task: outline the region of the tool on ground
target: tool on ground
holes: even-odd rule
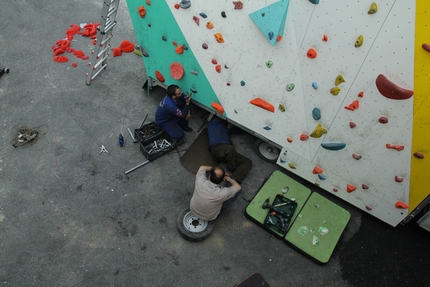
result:
[[[87,77],[86,84],[90,85],[93,79],[108,65],[107,60],[109,56],[109,51],[111,47],[110,41],[113,36],[112,31],[114,27],[117,23],[115,20],[120,0],[105,0],[102,9],[102,13],[97,30],[97,41],[89,63],[90,69],[89,73],[87,73]]]
[[[122,134],[119,134],[118,143],[118,144],[120,147],[124,147],[125,146],[125,142],[124,138]]]
[[[31,128],[24,126],[20,126],[22,127],[15,126],[11,129],[12,131],[12,138],[10,142],[12,143],[13,147],[15,147],[28,146],[33,144],[44,135],[48,132],[49,128],[45,123],[44,125],[38,126],[40,127]]]
[[[276,208],[270,204],[269,205],[269,200],[271,199],[267,198],[263,204],[262,207],[263,209],[267,209],[267,208],[272,211],[274,211],[281,214],[285,216],[289,216],[286,214],[282,211]]]
[[[4,74],[8,74],[10,72],[9,68],[4,68],[0,70],[0,79]]]
[[[129,128],[127,128],[127,129],[129,133],[131,138],[132,138],[134,144],[135,143],[139,141],[137,140],[136,140],[133,134]]]
[[[125,174],[127,174],[147,164],[148,162],[149,164],[149,160],[147,160],[138,165],[126,171],[125,170]]]
[[[104,145],[101,145],[99,155],[102,153],[106,153],[109,154],[108,150],[106,149]]]
[[[140,126],[140,128],[142,128],[148,116],[148,115],[147,113],[143,120]]]

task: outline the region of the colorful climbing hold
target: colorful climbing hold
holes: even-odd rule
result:
[[[144,6],[139,6],[138,8],[138,12],[141,18],[144,18],[146,14],[146,10]]]
[[[214,63],[214,65],[218,64],[218,61],[216,59],[212,59],[211,61],[213,65]]]
[[[382,117],[380,117],[378,121],[383,124],[389,123],[388,122],[388,118],[384,116]]]
[[[417,158],[419,159],[423,159],[424,157],[424,155],[423,154],[419,152],[415,152],[413,155]]]
[[[215,69],[217,73],[221,73],[221,65],[217,65],[216,64]]]
[[[395,181],[399,183],[403,182],[404,178],[396,175],[395,177]]]
[[[300,140],[302,141],[306,141],[308,139],[308,135],[303,133],[303,134],[300,135]]]
[[[182,78],[184,74],[184,69],[182,65],[178,62],[173,62],[170,66],[170,74],[173,79],[178,80]]]
[[[207,16],[204,12],[200,12],[199,15],[203,18],[207,18]]]
[[[174,6],[175,9],[179,9],[180,7],[180,6],[177,2]]]
[[[237,115],[238,113],[237,109],[234,109],[234,111]]]
[[[339,93],[341,89],[338,87],[333,87],[330,91],[331,94],[335,96],[337,96]]]
[[[422,46],[423,49],[429,52],[430,52],[430,45],[425,43],[423,43]]]
[[[346,147],[346,144],[342,142],[329,142],[325,143],[321,143],[321,146],[326,149],[328,150],[337,151],[342,149]]]
[[[360,92],[359,92],[357,96],[361,98],[365,97],[364,96],[364,92],[362,91]]]
[[[318,89],[318,84],[316,82],[312,82],[312,86],[314,89]]]
[[[221,33],[218,33],[214,34],[214,36],[217,42],[220,43],[224,43],[224,39]]]
[[[175,41],[172,41],[172,43],[176,48],[178,45],[179,44]]]
[[[327,129],[326,129],[321,125],[323,124],[318,124],[317,126],[310,135],[310,137],[316,138],[320,138],[322,135],[327,133],[328,132]]]
[[[267,61],[266,64],[267,67],[270,68],[272,67],[273,63],[272,61]]]
[[[222,17],[225,18],[227,17],[225,11],[222,11],[221,14]]]
[[[326,180],[326,177],[322,176],[324,175],[318,174],[318,178],[321,180]]]
[[[289,143],[292,143],[293,141],[294,140],[290,137],[288,137],[287,140]]]
[[[183,54],[184,48],[183,50],[183,46],[178,46],[175,50],[176,53],[179,54]]]
[[[279,159],[281,163],[285,163],[287,161],[281,157]]]
[[[192,88],[190,88],[190,91],[195,94],[196,93],[198,92],[196,89]]]
[[[245,81],[241,80],[240,83],[241,86],[245,86],[246,82],[245,84]]]
[[[203,43],[202,46],[202,48],[206,50],[207,48],[208,50],[208,45],[205,43]]]
[[[371,5],[369,11],[368,9],[368,14],[374,14],[376,13],[378,9],[376,1],[375,3],[374,1]]]
[[[180,5],[180,6],[182,9],[186,9],[190,7],[191,5],[191,1],[189,0],[181,0]]]
[[[214,27],[214,24],[211,22],[207,22],[206,24],[206,28],[211,29],[215,28]]]
[[[409,208],[408,204],[405,203],[401,201],[397,201],[395,205],[396,208],[408,209]]]
[[[322,38],[322,41],[327,42],[328,41],[328,37],[325,33]]]
[[[333,188],[332,190],[335,192],[338,192],[338,188],[334,187]]]
[[[198,71],[194,70],[192,70],[191,73],[195,75],[198,75]]]
[[[356,190],[356,187],[355,186],[351,184],[347,184],[347,192],[350,193]]]
[[[402,145],[398,145],[386,144],[386,148],[391,149],[397,149],[395,150],[400,151],[404,149],[404,146]]]
[[[311,48],[307,51],[307,57],[310,58],[315,58],[317,57],[317,53],[315,49]]]
[[[295,88],[295,84],[293,83],[291,83],[286,86],[287,91],[291,91]]]
[[[240,1],[233,1],[234,6],[234,10],[239,10],[243,8],[243,3]]]
[[[193,20],[199,27],[199,23],[200,19],[196,16],[193,16]]]
[[[335,81],[335,85],[337,86],[342,83],[346,81],[345,80],[343,76],[339,74],[336,78]]]
[[[369,189],[369,185],[365,184],[362,184],[362,189]]]
[[[370,211],[372,210],[372,207],[368,205],[366,205],[366,209]]]
[[[266,126],[263,127],[263,129],[267,130],[271,130],[271,127],[266,125]]]
[[[276,42],[280,42],[282,40],[282,36],[280,35],[278,35],[276,39]]]
[[[250,101],[250,103],[254,105],[267,110],[271,112],[274,112],[275,110],[273,105],[267,102],[260,98],[256,98]]]
[[[293,169],[296,169],[296,167],[293,163],[289,163],[288,166]]]
[[[317,166],[314,166],[313,170],[312,171],[313,174],[318,174],[323,173],[323,169]]]
[[[315,107],[312,111],[312,116],[314,120],[319,120],[321,117],[321,110],[319,108]]]
[[[157,70],[155,72],[156,77],[159,82],[163,83],[165,80],[164,76]]]
[[[224,109],[220,104],[213,102],[212,102],[211,106],[222,115],[223,113],[224,115]]]
[[[224,68],[229,69],[229,67],[226,63],[224,66]]]
[[[408,99],[413,96],[414,92],[414,91],[406,89],[404,89],[396,85],[389,80],[383,75],[379,74],[375,81],[376,86],[378,90],[381,94],[387,98],[395,100],[404,100]]]
[[[278,108],[281,112],[285,112],[285,106],[283,104],[279,104]]]
[[[362,157],[363,156],[353,153],[352,156],[355,160],[360,160]]]
[[[355,43],[355,47],[357,48],[362,46],[364,40],[363,35],[361,35],[356,39]]]
[[[167,41],[167,37],[166,36],[162,36],[162,40],[165,41]]]
[[[274,35],[273,31],[269,31],[268,34],[269,40],[272,40]]]
[[[319,0],[309,0],[309,2],[311,2],[313,4],[319,4]]]
[[[354,110],[359,108],[359,102],[358,100],[354,100],[350,105],[346,106],[345,105],[345,109],[352,110],[350,111],[354,111]]]
[[[350,128],[355,128],[356,126],[357,125],[353,122],[350,122],[349,124]]]

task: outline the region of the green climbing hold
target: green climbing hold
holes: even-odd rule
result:
[[[271,61],[267,61],[266,64],[267,67],[270,68],[271,68],[271,67],[273,64],[273,62]]]
[[[294,89],[295,85],[294,83],[289,83],[291,84],[288,84],[286,88],[288,92],[289,91],[292,91]]]

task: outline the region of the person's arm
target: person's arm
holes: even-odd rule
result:
[[[241,187],[239,183],[235,180],[231,178],[229,174],[225,174],[224,179],[224,181],[226,181],[230,183],[232,187],[235,187],[236,188],[236,192],[237,192],[241,191]]]
[[[212,166],[200,166],[199,170],[203,169],[205,172],[209,172],[212,168]]]
[[[188,94],[186,97],[185,94],[182,94],[182,95],[181,99],[186,102],[185,103],[184,108],[182,110],[182,116],[179,117],[184,118],[187,120],[189,120],[191,117],[191,109],[190,104],[191,98],[191,94]]]

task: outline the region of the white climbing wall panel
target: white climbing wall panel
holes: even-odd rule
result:
[[[373,14],[368,13],[372,3],[368,0],[320,0],[318,5],[306,0],[242,0],[243,7],[238,9],[236,1],[212,1],[194,0],[188,9],[176,9],[175,5],[181,1],[165,0],[172,14],[229,119],[258,133],[283,147],[278,164],[392,225],[397,225],[408,213],[414,96],[408,98],[400,90],[400,100],[390,99],[380,93],[374,80],[381,74],[385,76],[389,87],[397,91],[401,89],[414,90],[414,67],[415,1],[381,0],[377,2],[378,10]],[[272,44],[264,32],[285,21],[285,25],[274,31],[275,40],[279,31],[283,32],[279,41]],[[254,98],[260,98],[274,106],[275,112],[250,104]],[[217,43],[214,33],[220,33],[224,39],[224,43]],[[257,11],[259,19],[256,23],[249,15]],[[340,150],[327,150],[323,144],[333,145]],[[316,57],[309,58],[308,49],[316,50]],[[345,81],[335,84],[335,80],[340,74]],[[357,46],[356,41],[361,34],[363,38],[362,44]],[[213,60],[222,67],[217,73]],[[321,117],[317,118],[313,111],[319,110]],[[387,148],[387,144],[394,146],[402,150]],[[279,17],[286,8],[286,18]],[[206,22],[211,22],[214,28],[208,28]],[[337,95],[330,92],[334,88],[338,89]],[[291,91],[286,88],[291,84],[295,85]],[[208,44],[208,49],[202,49],[202,44]],[[199,26],[192,18],[200,20]],[[318,173],[314,172],[316,167],[321,169]],[[315,130],[319,124],[323,128]]]

